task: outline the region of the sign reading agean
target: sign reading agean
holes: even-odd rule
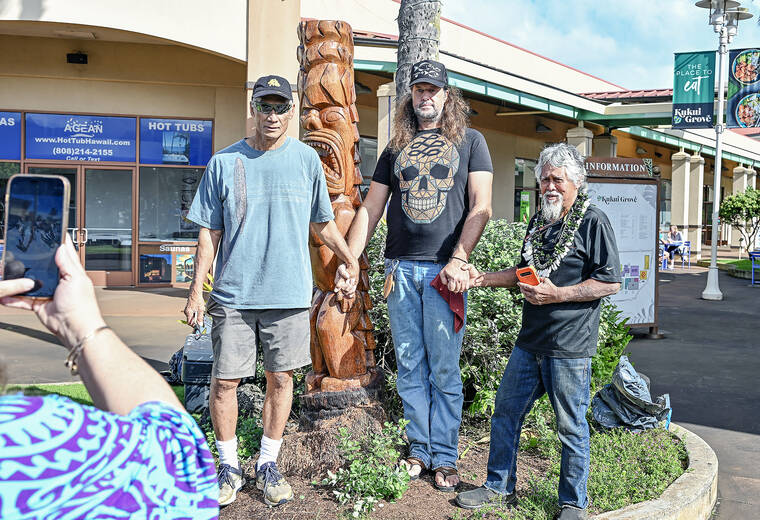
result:
[[[713,124],[714,90],[715,76],[715,51],[705,52],[675,53],[674,82],[672,105],[672,128],[712,128]]]
[[[588,157],[585,162],[588,175],[602,177],[652,177],[652,163],[651,159],[612,157]]]

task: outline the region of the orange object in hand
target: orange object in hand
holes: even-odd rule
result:
[[[529,267],[519,268],[516,271],[518,281],[526,284],[534,286],[539,285],[540,281],[537,272],[533,266],[527,266]]]

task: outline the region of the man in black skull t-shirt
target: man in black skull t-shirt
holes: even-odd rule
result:
[[[621,280],[619,256],[613,231],[607,217],[600,209],[590,205],[586,191],[584,160],[575,148],[565,143],[547,147],[541,152],[536,169],[542,196],[542,209],[530,220],[519,267],[534,266],[541,281],[535,286],[518,283],[515,268],[479,275],[473,266],[471,273],[474,285],[498,287],[518,286],[525,297],[522,327],[504,373],[495,401],[495,410],[491,420],[491,439],[487,478],[483,487],[462,493],[455,500],[461,507],[476,509],[496,498],[510,504],[515,502],[516,459],[522,422],[536,399],[547,393],[555,412],[562,451],[560,478],[558,490],[560,511],[555,518],[563,520],[586,519],[587,495],[586,489],[590,459],[589,432],[585,416],[589,405],[591,358],[596,350],[602,297],[618,292]]]
[[[409,456],[404,463],[412,478],[417,478],[424,469],[431,468],[435,471],[435,486],[441,491],[453,491],[459,482],[456,466],[458,437],[463,401],[459,359],[463,335],[466,295],[461,295],[469,286],[468,258],[491,215],[492,164],[484,138],[479,132],[468,128],[468,108],[457,89],[449,89],[445,67],[438,62],[426,60],[414,64],[411,75],[411,93],[400,100],[396,110],[393,138],[379,159],[368,194],[349,231],[349,246],[358,256],[370,238],[390,196],[387,214],[388,232],[385,252],[389,315],[398,368],[397,388],[403,404],[410,444]],[[447,302],[431,284],[437,276],[450,293]]]

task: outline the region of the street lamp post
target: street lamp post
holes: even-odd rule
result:
[[[713,26],[714,31],[719,34],[718,63],[718,97],[717,120],[715,125],[716,139],[716,147],[714,171],[713,205],[711,239],[711,259],[706,286],[702,294],[702,298],[708,300],[722,300],[723,296],[720,290],[717,263],[717,251],[719,216],[721,168],[722,154],[722,134],[725,128],[724,123],[724,110],[726,79],[726,73],[724,63],[727,52],[727,47],[737,33],[739,20],[749,19],[753,16],[745,9],[740,7],[740,3],[734,0],[702,0],[694,4],[698,7],[709,9],[709,24]]]

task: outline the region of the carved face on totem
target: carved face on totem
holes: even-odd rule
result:
[[[394,165],[394,173],[398,178],[402,198],[401,203],[403,211],[414,223],[431,223],[441,215],[446,206],[447,195],[454,185],[454,178],[459,166],[459,154],[455,146],[445,137],[435,132],[425,132],[417,135],[399,154]]]
[[[333,195],[343,193],[349,196],[354,190],[354,185],[361,184],[362,180],[358,166],[359,160],[358,147],[359,135],[357,126],[358,114],[355,105],[353,62],[353,39],[351,27],[344,22],[311,20],[302,22],[299,27],[300,46],[298,50],[299,60],[301,64],[298,87],[301,104],[301,124],[306,131],[302,141],[315,149],[320,156],[326,178],[329,193]]]

